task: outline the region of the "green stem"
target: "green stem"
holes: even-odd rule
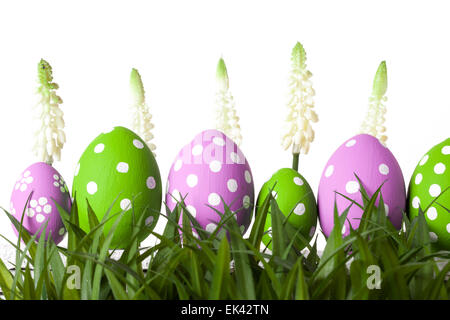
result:
[[[293,153],[293,161],[292,168],[297,171],[298,171],[299,159],[299,153]]]

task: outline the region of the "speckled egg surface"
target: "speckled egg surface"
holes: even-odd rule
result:
[[[215,130],[206,130],[199,134],[179,152],[170,170],[168,180],[168,187],[166,195],[166,203],[172,211],[179,200],[183,197],[188,210],[205,230],[213,232],[221,218],[210,206],[223,213],[224,209],[221,196],[231,211],[236,212],[235,217],[243,233],[248,227],[251,220],[254,201],[254,190],[253,179],[250,167],[244,155],[237,145],[222,132]]]
[[[257,205],[257,213],[262,206],[267,196],[271,190],[274,197],[280,210],[288,219],[287,221],[293,226],[301,230],[300,232],[305,238],[310,239],[315,234],[317,219],[317,207],[315,198],[312,189],[304,177],[296,171],[290,168],[284,168],[277,171],[262,187],[258,196]],[[263,237],[263,243],[271,250],[271,231],[272,223],[269,209],[267,218],[265,224],[265,233]]]
[[[450,189],[450,150],[450,137],[444,141],[431,148],[420,160],[413,174],[409,185],[408,206],[409,215],[412,219],[418,215],[419,207],[425,213],[425,217],[430,233],[431,240],[440,246],[448,250],[450,249]],[[434,203],[431,202],[436,199]]]
[[[28,167],[20,176],[15,185],[11,196],[10,209],[11,214],[20,222],[23,214],[23,225],[32,235],[38,232],[37,241],[40,237],[44,223],[48,221],[46,233],[46,240],[51,231],[53,241],[57,244],[62,240],[65,234],[65,229],[55,202],[70,213],[71,207],[70,193],[61,175],[49,164],[42,162],[37,162]],[[27,207],[25,208],[26,203],[31,193],[31,197]],[[13,227],[17,236],[17,230]]]
[[[147,226],[151,228],[155,226],[160,212],[162,196],[161,180],[158,166],[152,152],[141,138],[132,131],[123,127],[116,127],[110,131],[102,133],[90,143],[82,155],[77,166],[73,183],[73,193],[76,197],[79,213],[80,226],[85,230],[89,230],[86,198],[100,222],[111,205],[113,205],[109,216],[125,211],[116,230],[111,244],[111,248],[124,248],[128,243],[132,232],[133,214],[136,221],[144,214]],[[118,217],[118,216],[106,222],[104,231],[106,235]]]
[[[404,179],[400,166],[390,150],[381,144],[377,138],[367,134],[359,134],[348,140],[337,149],[326,164],[320,180],[318,194],[318,202],[319,218],[323,232],[328,236],[334,225],[334,206],[336,202],[339,215],[352,203],[334,191],[336,191],[352,199],[362,205],[363,203],[358,182],[354,174],[359,177],[367,193],[372,196],[379,187],[383,184],[381,191],[387,214],[390,220],[396,228],[400,229],[402,218],[402,213],[405,209],[406,201],[406,193]],[[358,228],[363,210],[357,206],[353,204],[349,211],[347,218],[351,224],[352,228]],[[350,232],[347,220],[342,231],[344,237]]]

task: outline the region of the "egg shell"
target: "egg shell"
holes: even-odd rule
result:
[[[421,159],[415,169],[409,184],[408,199],[408,211],[410,218],[415,218],[418,214],[420,207],[425,216],[430,233],[431,240],[443,249],[450,250],[450,184],[450,137],[430,149]],[[432,202],[437,198],[433,204]]]
[[[402,171],[397,161],[388,148],[381,144],[377,138],[367,134],[361,134],[355,136],[344,143],[336,150],[327,163],[324,169],[320,180],[318,194],[318,202],[319,218],[322,230],[328,237],[334,225],[334,207],[336,202],[339,215],[352,203],[334,191],[336,191],[363,205],[362,197],[355,174],[359,177],[367,194],[371,197],[382,184],[381,192],[388,217],[394,226],[399,230],[402,220],[402,214],[405,210],[406,200],[406,190]],[[357,205],[353,204],[350,209],[342,231],[343,235],[347,236],[350,232],[348,221],[349,220],[353,229],[358,228],[363,212]]]
[[[91,142],[81,156],[76,169],[73,184],[73,194],[77,203],[81,228],[86,231],[90,229],[89,225],[86,198],[100,222],[107,211],[112,206],[109,216],[125,211],[114,233],[111,248],[125,248],[128,244],[132,233],[133,221],[133,214],[136,221],[144,214],[148,231],[140,240],[144,239],[156,224],[160,212],[162,197],[162,190],[160,172],[156,161],[151,151],[143,140],[131,130],[123,127],[115,127],[111,131],[102,133]],[[105,223],[104,234],[107,235],[119,215]]]
[[[11,197],[10,207],[10,211],[14,218],[20,222],[24,213],[23,227],[32,234],[38,233],[36,240],[40,238],[45,221],[48,221],[45,237],[46,241],[50,233],[54,242],[57,244],[63,239],[66,231],[57,207],[55,203],[61,206],[66,212],[70,213],[71,207],[71,201],[69,192],[67,186],[59,172],[49,164],[42,162],[38,162],[31,165],[23,171],[19,178],[15,183]],[[31,193],[31,197],[26,209],[25,206]],[[14,232],[18,235],[17,229],[13,226]]]
[[[174,209],[178,201],[183,197],[188,210],[196,219],[202,228],[210,232],[214,231],[221,218],[210,206],[223,213],[224,209],[221,196],[232,212],[236,212],[237,221],[243,233],[247,230],[251,220],[254,201],[254,191],[253,178],[250,167],[244,155],[238,146],[222,132],[215,130],[206,130],[197,135],[193,140],[181,149],[171,167],[168,178],[168,186],[166,194],[166,202],[170,210]]]
[[[286,221],[296,228],[300,229],[303,237],[311,239],[315,232],[317,221],[317,206],[313,191],[304,177],[296,171],[290,168],[283,168],[274,173],[270,179],[263,185],[258,196],[257,203],[257,215],[266,198],[271,190],[279,208],[284,215],[289,219]],[[265,233],[262,239],[264,244],[270,249],[272,249],[271,238],[272,240],[271,229],[272,225],[271,220],[271,209],[269,208],[267,218],[265,224]]]

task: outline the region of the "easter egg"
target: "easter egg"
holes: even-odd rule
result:
[[[234,214],[242,233],[246,231],[251,221],[254,199],[254,190],[253,179],[250,167],[244,155],[238,146],[222,132],[215,130],[206,130],[197,135],[193,140],[182,148],[176,157],[170,169],[166,197],[166,202],[170,210],[174,209],[178,202],[183,198],[188,210],[195,218],[202,228],[212,233],[220,221],[220,217],[214,209],[224,214],[224,205],[221,198]]]
[[[317,207],[315,198],[312,189],[304,177],[296,171],[290,168],[284,168],[277,171],[262,187],[258,196],[257,203],[257,215],[266,198],[271,190],[281,212],[287,217],[287,222],[296,229],[300,229],[300,232],[305,239],[311,239],[315,232],[317,220]],[[272,224],[271,219],[271,209],[269,209],[265,225],[265,233],[262,239],[264,243],[270,250],[272,246],[271,241],[272,238],[271,231]]]
[[[144,239],[156,224],[160,212],[162,192],[160,173],[157,163],[151,151],[143,140],[131,130],[123,127],[115,127],[109,132],[102,133],[92,141],[83,153],[78,163],[73,182],[73,194],[78,207],[80,227],[85,231],[89,231],[88,208],[86,199],[100,222],[111,207],[108,217],[115,216],[106,222],[103,234],[107,235],[109,231],[121,214],[123,214],[115,230],[110,248],[124,248],[128,245],[132,232],[133,225],[144,215],[148,231],[140,240]]]
[[[411,218],[417,217],[420,208],[424,213],[430,233],[431,240],[444,249],[450,250],[450,176],[450,137],[432,148],[422,157],[414,171],[409,185],[408,200],[408,211]]]
[[[16,220],[20,222],[23,215],[23,226],[31,235],[38,233],[36,240],[40,239],[45,223],[47,223],[45,238],[47,240],[50,233],[53,241],[57,244],[63,239],[66,231],[57,207],[55,203],[59,204],[66,212],[70,213],[71,207],[70,193],[62,177],[57,170],[50,165],[44,162],[38,162],[33,164],[24,170],[16,182],[11,196],[10,211]],[[17,236],[17,230],[13,227]],[[30,201],[26,204],[29,197]]]
[[[381,144],[377,138],[367,134],[359,134],[343,143],[334,153],[328,161],[324,169],[320,180],[318,192],[318,208],[321,227],[327,237],[330,233],[334,226],[334,214],[335,202],[339,215],[353,203],[339,194],[342,194],[363,206],[363,201],[357,177],[361,180],[362,184],[368,195],[372,196],[382,184],[381,193],[388,218],[397,229],[401,228],[402,216],[406,203],[406,190],[402,171],[397,161],[388,148]],[[342,230],[343,235],[347,236],[350,232],[349,220],[353,229],[358,228],[363,212],[357,205],[353,204],[348,212],[347,219]],[[378,205],[379,196],[375,204]]]

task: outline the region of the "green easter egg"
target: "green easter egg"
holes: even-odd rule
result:
[[[120,215],[115,214],[125,211],[114,233],[111,248],[125,248],[129,243],[132,232],[132,228],[139,220],[141,216],[145,214],[145,222],[148,227],[147,232],[138,240],[143,240],[150,232],[157,223],[161,206],[162,190],[160,172],[156,161],[151,151],[143,140],[132,131],[123,127],[116,127],[112,130],[101,134],[90,143],[79,160],[74,178],[72,191],[78,207],[80,227],[86,231],[90,230],[88,218],[87,199],[100,222],[111,206],[112,208],[107,218],[117,215],[105,224],[104,232],[105,237]]]
[[[292,226],[299,229],[302,236],[310,240],[315,233],[317,220],[317,204],[313,192],[306,179],[296,171],[290,168],[284,168],[277,171],[262,187],[258,196],[257,203],[257,215],[266,198],[271,190],[279,208],[284,215],[288,217],[287,222]],[[272,250],[272,240],[271,230],[272,224],[269,210],[265,224],[265,233],[262,240],[265,245]]]
[[[424,213],[430,233],[431,241],[441,248],[450,250],[450,150],[450,137],[444,141],[430,149],[420,160],[413,174],[409,185],[408,200],[408,211],[411,219],[417,216],[420,208]]]

